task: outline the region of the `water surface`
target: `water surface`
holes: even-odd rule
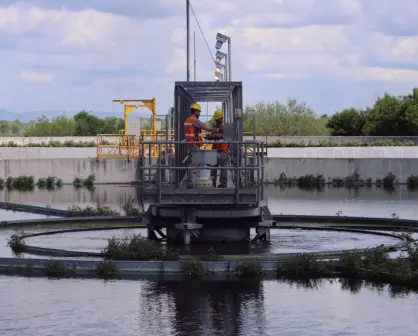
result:
[[[363,288],[359,282],[343,283],[325,281],[311,288],[274,281],[266,281],[256,284],[229,282],[207,282],[196,285],[180,282],[126,281],[105,282],[92,279],[72,279],[50,280],[43,278],[0,277],[0,311],[0,327],[4,336],[58,335],[109,336],[118,335],[131,336],[152,335],[171,336],[224,335],[259,336],[263,335],[310,336],[334,335],[385,336],[417,336],[417,294],[392,295],[386,286],[380,290]]]
[[[399,186],[392,192],[388,192],[381,188],[362,188],[358,189],[332,188],[326,188],[322,191],[305,191],[297,188],[283,189],[272,186],[266,186],[265,193],[272,214],[299,214],[322,215],[334,215],[341,210],[342,215],[353,216],[391,217],[394,212],[401,218],[418,219],[418,209],[416,205],[418,201],[418,191],[410,191],[404,186]],[[37,190],[32,193],[14,191],[10,192],[4,191],[0,192],[0,201],[44,206],[48,205],[55,208],[66,209],[72,205],[95,206],[99,204],[109,206],[123,213],[122,206],[126,203],[136,199],[135,187],[123,186],[108,186],[100,185],[93,191],[82,189],[76,190],[71,186],[65,186],[61,189],[51,192],[44,190]]]

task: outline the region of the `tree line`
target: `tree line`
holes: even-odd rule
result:
[[[27,123],[24,123],[18,120],[10,122],[3,120],[0,121],[0,136],[24,136],[29,137],[62,136],[94,136],[98,134],[118,134],[124,127],[124,122],[123,118],[113,117],[100,118],[85,111],[81,111],[73,116],[73,117],[61,116],[50,119],[44,116],[43,116]],[[149,129],[150,125],[145,125],[144,129]]]
[[[259,134],[283,136],[316,136],[321,135],[344,136],[418,136],[418,88],[414,88],[411,94],[396,96],[386,93],[375,101],[373,106],[362,109],[350,108],[337,112],[329,116],[315,114],[311,108],[304,103],[300,104],[294,99],[289,99],[285,105],[278,102],[270,103],[260,103],[250,107],[245,110],[246,119],[244,121],[244,130],[250,132],[253,128],[251,115],[255,115],[256,130]]]
[[[364,109],[349,108],[334,114],[330,117],[327,126],[331,131],[331,135],[340,136],[359,136],[363,135],[370,136],[418,136],[418,88],[414,88],[411,94],[395,96],[387,93],[377,99],[372,107],[368,107]]]
[[[321,115],[316,114],[306,103],[300,103],[294,98],[288,99],[286,103],[274,102],[260,102],[245,108],[243,114],[245,132],[251,132],[255,129],[258,135],[295,136],[325,136],[329,135],[338,136],[418,136],[418,88],[414,88],[411,94],[398,96],[391,95],[387,93],[377,99],[372,106],[364,109],[350,108],[337,112],[329,116],[325,114]],[[124,119],[115,117],[100,118],[85,111],[81,111],[72,117],[61,116],[51,119],[42,117],[28,123],[24,123],[17,120],[12,122],[0,121],[0,136],[94,136],[98,134],[118,134],[124,126]],[[150,129],[149,122],[144,129]]]

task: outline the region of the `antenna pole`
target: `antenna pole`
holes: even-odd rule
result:
[[[194,32],[194,81],[196,81],[196,46],[195,31]]]
[[[186,59],[187,65],[187,82],[191,81],[190,80],[190,1],[188,0],[186,0],[186,12],[187,38],[187,55]]]

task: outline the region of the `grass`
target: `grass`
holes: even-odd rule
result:
[[[114,237],[108,240],[107,246],[103,249],[102,253],[105,259],[110,260],[125,260],[136,261],[165,260],[178,260],[178,254],[163,246],[154,241],[149,240],[138,235],[134,235],[133,237],[119,240]]]

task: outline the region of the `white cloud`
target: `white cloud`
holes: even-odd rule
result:
[[[212,80],[214,68],[213,59],[216,32],[222,32],[232,37],[232,49],[233,79],[241,80],[255,92],[264,80],[270,83],[268,90],[259,89],[266,99],[274,99],[277,95],[276,84],[289,82],[306,83],[311,77],[318,81],[336,81],[352,83],[353,87],[359,83],[383,82],[387,89],[400,83],[410,84],[416,80],[418,61],[418,25],[413,12],[417,1],[407,0],[392,1],[386,0],[260,0],[228,0],[215,2],[211,0],[191,0],[192,4],[208,42],[210,52],[201,36],[200,30],[191,14],[191,37],[196,32],[197,74],[198,80]],[[9,65],[0,79],[0,84],[11,89],[16,97],[22,95],[19,83],[12,87],[10,78],[32,81],[54,81],[55,90],[60,92],[56,97],[72,96],[72,100],[82,108],[95,109],[111,109],[100,104],[111,96],[138,92],[157,97],[164,111],[172,102],[172,95],[166,93],[176,80],[184,80],[186,73],[185,0],[154,0],[152,5],[142,4],[138,6],[137,0],[127,0],[115,6],[92,0],[79,1],[59,0],[60,7],[47,0],[36,0],[24,3],[8,1],[11,5],[0,6],[0,61]],[[0,96],[1,100],[12,104],[30,104],[30,99],[22,102],[10,95]],[[34,96],[50,95],[44,86],[40,86]],[[309,94],[311,88],[301,83],[301,95]],[[255,95],[246,95],[246,99],[257,99]],[[327,96],[322,104],[331,104]],[[193,59],[193,45],[191,45],[191,59]],[[286,92],[290,86],[283,83]],[[21,73],[21,69],[34,71]]]
[[[53,78],[52,74],[48,73],[30,72],[22,72],[20,77],[23,81],[27,82],[40,83],[51,82]]]

